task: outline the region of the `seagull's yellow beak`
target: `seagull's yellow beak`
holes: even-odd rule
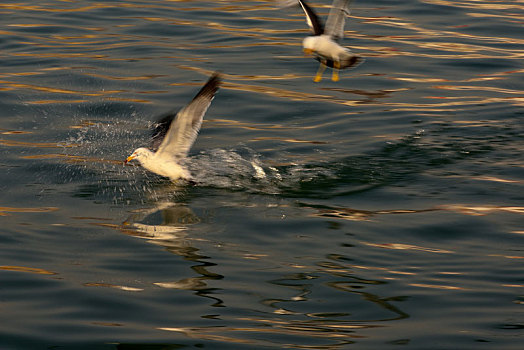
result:
[[[312,55],[314,52],[314,50],[308,48],[304,48],[303,51],[304,53],[308,55]]]
[[[126,164],[132,160],[136,158],[136,155],[133,154],[128,157],[126,159],[124,163],[125,164]]]

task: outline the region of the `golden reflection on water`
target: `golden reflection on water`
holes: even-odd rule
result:
[[[292,143],[298,143],[317,144],[315,145],[323,144],[327,144],[328,142],[321,141],[305,140],[295,139],[291,138],[273,137],[256,137],[249,140],[253,142],[260,141],[272,140],[276,141]]]
[[[246,323],[252,323],[256,326],[248,327],[159,327],[158,329],[171,332],[178,332],[192,338],[220,341],[224,341],[241,344],[265,344],[270,345],[274,342],[262,340],[254,340],[242,337],[242,334],[249,333],[257,333],[261,336],[270,334],[277,335],[303,337],[313,337],[330,342],[328,344],[312,346],[307,344],[288,344],[288,346],[295,348],[334,349],[364,337],[353,332],[359,330],[380,327],[375,325],[354,324],[339,322],[332,322],[324,320],[312,320],[306,321],[282,319],[273,318],[269,319],[251,317],[238,319]],[[238,334],[237,338],[233,334]],[[225,335],[231,333],[231,335]]]
[[[34,142],[16,141],[10,140],[0,139],[0,145],[6,146],[19,147],[44,148],[56,148],[73,147],[77,147],[77,145],[64,145],[60,143],[50,142]]]
[[[443,210],[454,211],[469,215],[478,215],[476,216],[487,215],[496,212],[507,212],[517,214],[524,214],[524,207],[510,206],[495,206],[467,205],[443,205],[439,207]]]
[[[42,154],[40,155],[36,155],[22,156],[19,158],[26,159],[63,159],[65,162],[70,163],[103,163],[116,165],[120,165],[124,166],[124,162],[120,160],[114,160],[102,158],[90,157],[73,155],[63,154]],[[125,165],[128,166],[134,166],[132,165]]]
[[[472,177],[473,180],[477,180],[488,181],[504,183],[523,183],[523,181],[519,180],[504,179],[499,177],[491,176],[482,176],[478,177]]]
[[[511,1],[485,0],[421,0],[421,2],[438,5],[447,6],[467,8],[471,8],[487,10],[489,9],[496,10],[522,10],[522,6],[518,3],[522,1],[515,2]]]
[[[87,287],[102,287],[118,289],[123,291],[134,292],[140,292],[145,290],[141,288],[132,287],[128,286],[116,285],[108,283],[88,282],[90,283],[84,283],[83,285]]]
[[[8,213],[35,213],[50,212],[57,211],[60,209],[56,207],[36,207],[32,208],[14,207],[0,207],[0,216],[6,216],[11,215]]]
[[[446,211],[455,212],[467,215],[480,216],[486,215],[498,212],[507,212],[517,214],[524,214],[524,207],[512,206],[477,205],[453,204],[446,204],[424,209],[403,209],[381,210],[363,210],[351,208],[336,208],[334,207],[318,208],[304,204],[300,206],[307,208],[315,209],[317,211],[310,215],[317,217],[321,217],[336,218],[353,221],[365,221],[370,220],[374,217],[380,215],[403,214],[414,214],[438,211]]]
[[[30,134],[33,132],[25,131],[4,131],[0,133],[1,134],[7,135],[22,134]]]
[[[56,104],[64,104],[81,103],[90,102],[86,99],[64,100],[54,99],[54,100],[49,99],[47,100],[42,100],[28,101],[27,104],[33,105],[37,105]]]
[[[466,91],[472,91],[470,90],[479,91],[485,91],[496,92],[504,94],[517,94],[522,95],[523,91],[521,90],[516,90],[500,88],[485,86],[469,86],[461,85],[463,86],[457,85],[437,85],[432,88],[445,90]]]
[[[150,74],[137,76],[112,76],[103,74],[95,73],[90,73],[86,74],[92,77],[105,79],[112,80],[134,81],[141,80],[149,80],[167,76],[167,75],[154,74]]]
[[[417,287],[434,289],[451,290],[466,290],[466,289],[461,287],[455,286],[445,285],[431,284],[411,283],[408,285],[412,286]]]
[[[396,250],[412,250],[432,253],[447,254],[455,253],[453,251],[440,249],[431,248],[407,244],[393,243],[382,243],[378,244],[378,243],[363,242],[363,244],[374,247]]]
[[[58,273],[38,268],[29,267],[17,266],[0,266],[0,270],[9,271],[24,272],[37,274],[48,275],[55,275]]]
[[[50,87],[27,84],[18,83],[6,81],[0,81],[0,84],[4,84],[10,87],[19,89],[23,89],[53,93],[67,94],[89,96],[94,97],[125,92],[121,90],[100,90],[96,92],[77,91],[59,88],[54,88]]]

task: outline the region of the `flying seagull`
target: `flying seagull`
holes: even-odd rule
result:
[[[307,23],[311,30],[313,35],[306,37],[303,41],[303,48],[305,53],[310,54],[314,54],[316,59],[320,62],[320,66],[314,79],[315,83],[321,81],[323,72],[327,66],[333,68],[332,81],[339,81],[338,70],[346,68],[353,67],[361,63],[363,59],[353,53],[347,48],[343,47],[338,43],[344,36],[344,31],[345,19],[350,13],[350,6],[353,0],[334,0],[327,19],[325,27],[317,15],[309,5],[303,0],[298,0],[306,16]]]
[[[189,171],[182,163],[196,139],[202,123],[204,115],[209,107],[219,87],[221,80],[220,73],[214,73],[189,104],[183,108],[177,113],[170,113],[163,117],[154,125],[152,137],[149,148],[143,147],[138,148],[126,159],[125,164],[126,164],[134,159],[138,160],[143,167],[152,172],[171,179],[173,181],[180,179],[191,180],[191,175]]]

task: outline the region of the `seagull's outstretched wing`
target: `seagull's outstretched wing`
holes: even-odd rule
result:
[[[160,157],[173,157],[179,159],[186,156],[194,142],[200,129],[204,116],[214,97],[219,87],[221,79],[219,73],[214,73],[190,103],[175,115],[169,115],[160,120],[157,126],[157,132],[158,136],[153,135],[153,143],[158,143],[163,133],[165,135],[159,145],[156,155]],[[167,123],[171,122],[167,131],[165,131]]]
[[[345,21],[346,17],[350,15],[350,7],[353,0],[334,0],[327,19],[324,34],[330,35],[334,40],[339,40],[344,37],[344,31]]]
[[[175,118],[177,114],[175,111],[170,113],[163,116],[154,124],[152,132],[152,136],[149,147],[153,152],[156,152],[164,139],[174,118]]]
[[[305,1],[301,0],[298,0],[298,1],[304,12],[306,16],[306,20],[308,25],[312,31],[314,35],[322,35],[324,32],[324,27],[321,20],[320,19],[312,9],[312,8],[307,5]]]

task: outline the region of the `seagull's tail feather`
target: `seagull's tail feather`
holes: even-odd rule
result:
[[[346,69],[348,68],[352,69],[358,66],[365,61],[363,57],[356,55],[352,55],[352,56],[345,59],[340,62],[340,69]]]
[[[340,59],[338,69],[348,69],[348,68],[352,69],[363,63],[365,59],[360,56],[352,54],[351,54],[346,57]],[[335,63],[333,60],[320,56],[316,56],[315,59],[328,67],[333,68],[335,68]]]

